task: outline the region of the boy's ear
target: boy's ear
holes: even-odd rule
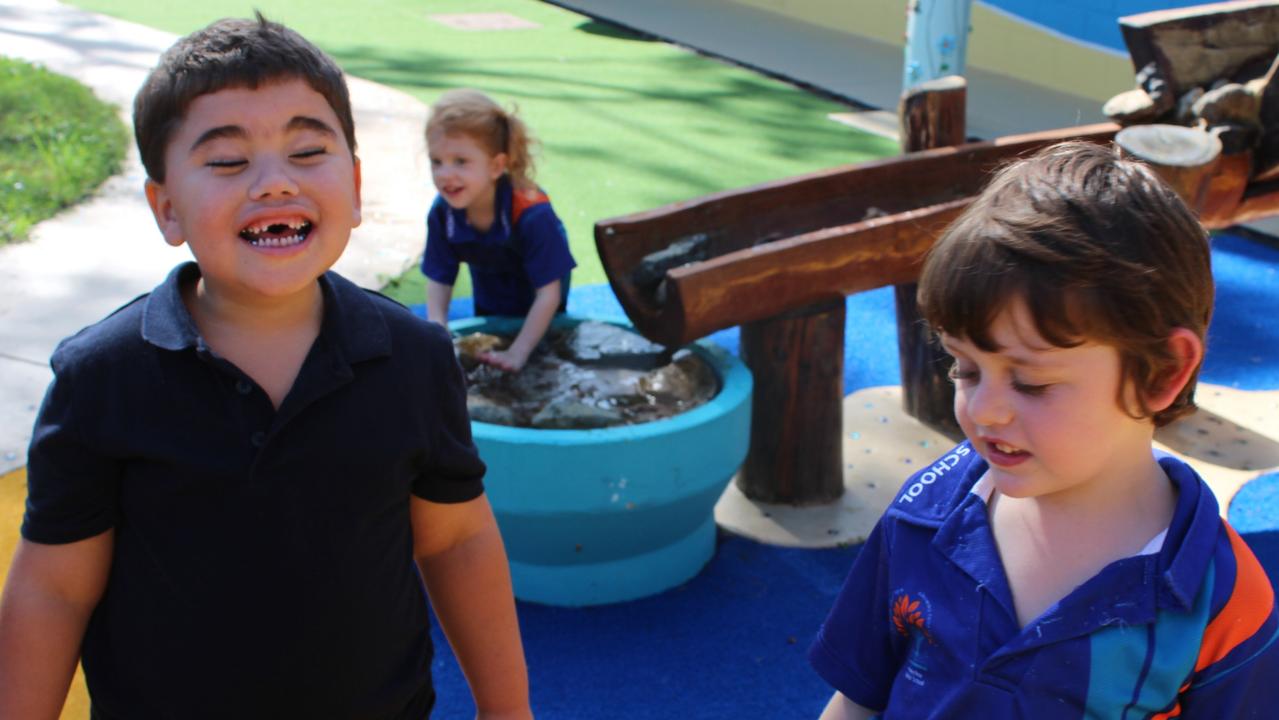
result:
[[[180,225],[177,218],[173,204],[164,185],[149,178],[145,181],[144,191],[158,227],[167,243],[175,247],[182,245],[184,241]]]
[[[491,179],[496,180],[502,176],[506,172],[509,160],[507,153],[499,153],[490,158],[490,171]]]
[[[1147,407],[1154,412],[1159,412],[1170,406],[1193,376],[1203,360],[1204,348],[1202,340],[1193,332],[1185,328],[1179,327],[1174,329],[1166,341],[1175,360],[1175,364],[1167,370],[1156,386],[1150,389],[1147,399]]]
[[[358,156],[353,156],[354,201],[352,227],[358,227],[362,222],[362,186],[361,163]]]

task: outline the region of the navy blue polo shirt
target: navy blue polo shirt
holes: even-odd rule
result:
[[[1279,633],[1273,589],[1258,561],[1220,516],[1209,488],[1189,466],[1169,456],[1159,462],[1179,490],[1177,508],[1160,550],[1115,561],[1022,629],[1017,621],[1010,589],[989,525],[985,494],[974,489],[988,466],[966,442],[908,479],[860,552],[830,614],[809,651],[815,670],[842,694],[888,718],[1035,718],[1271,718],[1279,704]]]
[[[508,177],[504,176],[497,182],[494,221],[487,231],[479,232],[469,224],[465,210],[451,208],[443,198],[437,197],[427,216],[427,241],[421,267],[425,277],[445,285],[454,286],[460,263],[466,262],[471,275],[475,311],[477,315],[525,316],[532,305],[536,290],[556,280],[561,282],[561,313],[565,310],[570,284],[570,272],[576,264],[570,252],[566,232],[545,194],[540,192],[515,193]]]
[[[62,343],[51,358],[55,375],[38,418],[28,460],[29,497],[22,533],[30,542],[69,543],[114,529],[114,553],[108,586],[87,627],[82,659],[95,714],[105,718],[423,718],[433,703],[427,600],[412,554],[410,496],[450,504],[480,496],[484,469],[472,443],[462,378],[447,333],[395,303],[329,272],[320,279],[324,304],[322,328],[278,412],[260,386],[205,345],[183,303],[179,287],[197,280],[199,268],[190,262],[175,269],[162,285]]]

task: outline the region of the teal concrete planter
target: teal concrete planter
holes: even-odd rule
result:
[[[743,362],[705,339],[689,346],[717,372],[722,388],[710,402],[674,417],[635,425],[589,430],[542,430],[472,422],[473,436],[488,470],[485,480],[487,495],[497,517],[511,565],[516,597],[553,605],[578,606],[624,601],[657,593],[690,579],[712,558],[715,542],[713,506],[747,455],[752,377]],[[451,322],[451,330],[463,334],[480,331],[514,335],[520,321],[504,318],[477,318]],[[582,318],[561,318],[556,327],[572,326]]]

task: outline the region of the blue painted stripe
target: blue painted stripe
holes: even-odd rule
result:
[[[1108,718],[1127,716],[1128,709],[1139,709],[1144,713],[1163,711],[1174,702],[1180,687],[1193,670],[1208,621],[1215,575],[1211,564],[1190,612],[1159,611],[1151,634],[1148,627],[1116,626],[1099,631],[1090,638],[1090,672],[1085,717]]]

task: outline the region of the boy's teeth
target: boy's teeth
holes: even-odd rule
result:
[[[305,223],[301,221],[291,221],[286,223],[271,223],[252,226],[246,229],[249,233],[260,234],[271,232],[281,232],[285,229],[297,230],[303,227]]]
[[[256,247],[285,247],[297,244],[303,241],[310,233],[312,226],[310,222],[305,220],[292,220],[294,221],[263,223],[249,226],[240,232],[241,237]]]
[[[282,247],[294,245],[302,242],[303,238],[301,235],[292,235],[290,236],[280,237],[262,238],[251,240],[250,243],[257,247]]]
[[[1008,453],[1014,453],[1019,451],[1016,448],[999,443],[995,443],[994,447],[1001,452]]]

